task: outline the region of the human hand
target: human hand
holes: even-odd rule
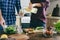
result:
[[[4,28],[5,22],[5,21],[2,16],[0,23]]]
[[[20,10],[19,15],[19,16],[23,17],[24,16],[23,11],[24,10]]]

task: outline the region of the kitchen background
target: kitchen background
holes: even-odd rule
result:
[[[50,0],[51,2],[50,1],[50,6],[47,11],[47,13],[52,13],[53,9],[56,5],[57,4],[59,4],[60,7],[60,0]],[[23,0],[25,1],[21,0],[21,4],[22,8],[24,8],[28,6],[30,1],[31,0]]]
[[[58,4],[60,8],[60,0],[50,0],[50,5],[48,9],[47,8],[47,12],[48,16],[50,13],[51,15],[54,8],[56,5],[57,4]],[[24,27],[28,27],[30,22],[30,16],[31,14],[27,12],[26,11],[27,16],[24,16],[21,20],[22,26]],[[20,0],[22,9],[23,9],[29,6],[29,4],[30,0]],[[17,13],[17,12],[16,11],[16,13]]]
[[[47,10],[47,14],[49,13],[53,13],[52,12],[57,3],[58,4],[60,8],[60,0],[50,0],[50,5],[48,9]],[[24,9],[24,8],[29,6],[29,4],[30,0],[20,0],[22,9]]]

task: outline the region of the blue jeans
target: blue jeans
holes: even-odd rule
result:
[[[3,28],[0,24],[0,34],[3,34],[4,33]]]
[[[30,23],[30,27],[33,28],[40,27],[44,27],[44,29],[46,24],[41,20],[37,19],[31,19]]]
[[[0,31],[4,29],[3,28],[0,24]]]

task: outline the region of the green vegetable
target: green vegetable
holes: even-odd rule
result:
[[[55,25],[54,23],[54,25],[56,29],[56,31],[59,31],[60,33],[60,21],[58,21],[58,23],[57,21]]]
[[[14,26],[8,26],[5,31],[5,33],[9,34],[13,34],[16,33],[16,30]]]
[[[40,30],[44,28],[42,27],[36,27],[36,30]]]

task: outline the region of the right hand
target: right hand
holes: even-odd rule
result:
[[[0,11],[0,25],[3,26],[5,25],[5,21],[2,15],[1,10]]]
[[[4,28],[5,22],[5,21],[3,17],[1,19],[1,23],[0,23]]]

